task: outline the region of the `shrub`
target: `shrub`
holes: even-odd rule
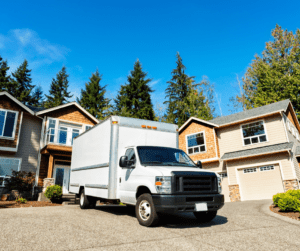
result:
[[[279,207],[281,211],[299,211],[300,205],[300,201],[296,197],[286,194],[284,194],[286,195],[279,199],[278,203],[278,207]]]
[[[273,196],[273,202],[275,206],[278,206],[278,201],[285,196],[285,193],[279,193]]]
[[[32,191],[33,186],[35,181],[35,173],[22,171],[12,171],[12,174],[9,179],[7,179],[6,183],[6,187],[10,190],[8,191],[14,190],[18,190],[19,192],[20,193]]]
[[[27,203],[27,200],[25,198],[19,197],[15,200],[17,203],[22,203],[23,204]]]
[[[300,197],[300,190],[289,190],[284,194],[290,195],[297,198],[299,201]]]
[[[53,186],[48,186],[45,192],[45,196],[52,201],[57,200],[61,200],[62,196],[62,187],[58,185],[51,185]]]

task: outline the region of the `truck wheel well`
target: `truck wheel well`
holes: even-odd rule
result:
[[[141,195],[147,193],[151,194],[151,192],[148,187],[142,186],[138,188],[136,195],[136,199]]]
[[[79,195],[80,193],[84,188],[84,186],[80,186],[79,191]]]

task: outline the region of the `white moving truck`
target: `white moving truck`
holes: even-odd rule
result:
[[[216,216],[217,212],[224,204],[224,197],[221,193],[221,179],[216,173],[202,170],[201,162],[195,164],[184,151],[178,149],[178,136],[177,125],[152,121],[116,116],[111,116],[88,131],[75,138],[73,146],[70,183],[69,191],[79,196],[80,200],[80,207],[84,209],[94,207],[97,200],[121,202],[128,205],[134,205],[137,218],[140,224],[146,226],[153,226],[158,222],[159,212],[193,212],[197,219],[202,222],[209,222]]]

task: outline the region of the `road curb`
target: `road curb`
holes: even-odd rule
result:
[[[261,208],[261,211],[266,214],[279,219],[284,221],[295,225],[300,226],[300,221],[298,221],[294,219],[292,219],[288,217],[280,215],[271,211],[270,208],[269,208],[272,203],[273,202],[267,202],[269,203],[265,203]]]

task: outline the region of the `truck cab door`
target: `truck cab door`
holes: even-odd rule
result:
[[[134,180],[135,178],[133,177],[134,175],[136,164],[136,156],[135,149],[133,148],[128,148],[125,153],[129,161],[132,161],[133,165],[121,169],[121,174],[119,180],[119,190],[121,202],[134,203],[136,202],[135,193],[136,193],[136,189]]]

